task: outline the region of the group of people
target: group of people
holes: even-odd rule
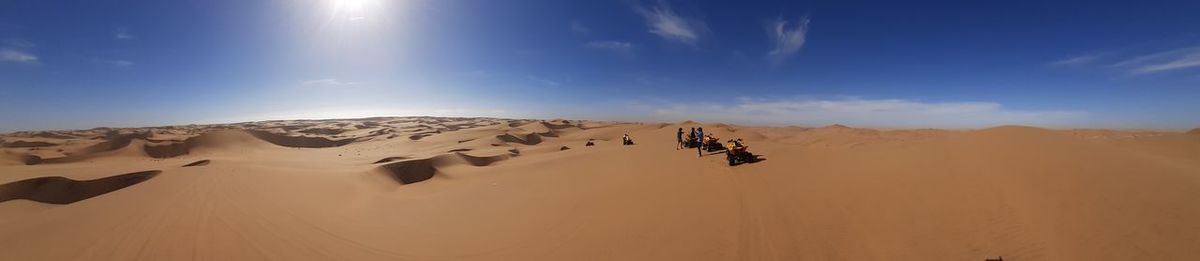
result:
[[[702,157],[706,149],[712,149],[709,151],[717,151],[724,150],[730,166],[742,163],[757,161],[757,157],[747,151],[740,138],[734,139],[730,139],[728,145],[723,144],[715,137],[710,134],[707,137],[702,127],[695,127],[686,133],[682,128],[678,128],[676,135],[677,141],[677,150],[690,148],[691,146],[695,146],[697,150],[697,157]],[[626,133],[622,138],[623,145],[633,145],[633,139]]]
[[[702,127],[697,128],[692,128],[690,132],[687,133],[687,141],[696,141],[700,144],[697,147],[698,157],[703,156],[703,152],[705,144],[702,139],[705,137],[704,132]],[[677,132],[677,149],[684,149],[687,147],[687,143],[684,138],[684,130],[680,127]]]

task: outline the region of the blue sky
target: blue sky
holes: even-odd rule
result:
[[[1154,128],[1182,129],[1200,127],[1200,19],[1200,1],[1063,2],[1037,1],[539,1],[325,0],[303,1],[60,1],[0,0],[0,131],[231,122],[269,119],[351,117],[392,115],[490,116],[525,118],[576,118],[647,121],[703,120],[747,124],[816,126],[837,123],[855,126],[968,128],[1012,124],[1059,127]]]

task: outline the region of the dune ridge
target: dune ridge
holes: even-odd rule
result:
[[[497,162],[505,160],[511,157],[511,155],[503,154],[488,156],[474,156],[459,152],[454,152],[428,158],[418,159],[411,159],[384,164],[379,167],[381,171],[401,184],[412,184],[428,180],[432,178],[439,172],[439,168],[458,165],[466,165],[478,167],[487,166]],[[391,162],[393,158],[387,158],[376,161],[376,163]]]
[[[204,166],[208,165],[211,161],[209,160],[201,160],[183,165],[182,167],[187,167]]]
[[[15,140],[17,141],[6,142],[0,143],[0,147],[19,148],[42,147],[47,147],[59,145],[60,144],[55,143],[40,141],[31,141]]]
[[[170,158],[188,154],[191,150],[202,147],[223,146],[235,146],[249,141],[243,134],[248,134],[260,140],[279,146],[301,148],[316,148],[337,147],[352,143],[354,139],[333,140],[321,137],[290,136],[263,131],[253,131],[223,130],[222,131],[210,132],[189,138],[182,142],[173,142],[162,144],[146,144],[145,151],[149,156],[157,158]]]

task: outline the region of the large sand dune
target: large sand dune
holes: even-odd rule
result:
[[[692,123],[664,124],[418,117],[306,121],[277,121],[216,125],[10,133],[0,137],[0,260],[980,260],[1002,256],[1007,260],[1194,260],[1200,257],[1200,131],[1178,132],[1043,129],[1010,125],[978,130],[874,130],[835,125],[824,127],[757,127]],[[675,130],[699,126],[721,138],[743,138],[763,161],[729,167],[720,151],[697,157],[697,150],[675,150]],[[621,146],[621,136],[629,133],[638,145]]]

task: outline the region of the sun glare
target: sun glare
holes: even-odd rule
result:
[[[329,0],[329,6],[331,10],[330,15],[330,20],[337,19],[343,19],[353,21],[367,19],[370,17],[370,9],[378,6],[380,0]]]

